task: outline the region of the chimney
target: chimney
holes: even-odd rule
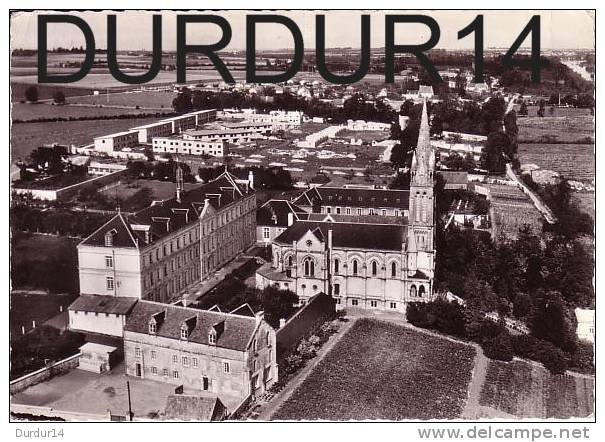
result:
[[[182,297],[182,303],[183,307],[188,307],[189,303],[189,293],[184,293]]]
[[[332,249],[333,237],[333,233],[332,229],[328,229],[328,249],[331,253]]]
[[[263,312],[262,310],[255,313],[255,318],[256,324],[258,324],[263,320],[264,316],[264,310]]]
[[[248,181],[251,189],[254,189],[254,174],[252,170],[250,170],[248,176]]]
[[[286,319],[285,318],[281,318],[279,322],[279,327],[280,329],[284,327],[286,323]]]
[[[287,222],[288,226],[292,226],[294,222],[294,216],[293,212],[289,212]]]

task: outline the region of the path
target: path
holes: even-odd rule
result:
[[[556,222],[556,218],[550,209],[532,190],[528,188],[525,184],[517,175],[513,170],[511,164],[507,162],[506,167],[506,174],[508,178],[514,181],[519,185],[520,185],[524,193],[529,196],[535,206],[538,210],[550,224],[554,224]]]
[[[480,409],[484,408],[480,406],[480,396],[486,377],[489,361],[483,352],[482,348],[478,345],[475,345],[476,353],[471,380],[469,387],[467,402],[463,412],[462,418],[464,419],[477,420],[482,414]]]
[[[316,357],[308,361],[306,365],[287,383],[282,390],[278,393],[268,402],[260,404],[261,408],[257,420],[267,421],[271,420],[272,416],[303,382],[313,370],[323,359],[329,352],[351,328],[358,318],[351,318],[348,322],[343,325],[320,349]]]

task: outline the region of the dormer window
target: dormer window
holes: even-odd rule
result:
[[[115,229],[113,229],[105,233],[104,242],[105,246],[110,247],[114,246],[113,245],[113,238],[116,232]]]
[[[213,329],[209,334],[208,338],[209,344],[215,345],[216,344],[216,340],[217,336],[215,331]]]
[[[157,330],[156,323],[155,321],[150,321],[149,324],[149,334],[156,334]]]
[[[188,339],[188,329],[186,325],[184,323],[183,326],[181,328],[181,339]]]

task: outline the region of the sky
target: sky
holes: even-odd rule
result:
[[[315,15],[326,14],[326,47],[360,47],[361,14],[371,15],[371,48],[384,47],[384,15],[389,14],[423,14],[432,16],[440,24],[441,38],[436,47],[446,49],[473,49],[474,36],[472,34],[459,41],[456,33],[473,21],[477,14],[484,14],[485,47],[510,47],[532,15],[541,15],[541,49],[594,49],[595,15],[592,11],[563,11],[559,10],[535,11],[410,11],[275,11],[270,13],[288,16],[294,20],[303,34],[305,49],[313,49],[315,45]],[[152,14],[162,14],[163,50],[176,50],[176,12],[117,11],[118,50],[152,49]],[[16,12],[11,18],[11,48],[37,49],[37,12]],[[257,50],[289,49],[293,47],[291,34],[282,26],[274,24],[257,25]],[[226,50],[245,50],[245,23],[247,14],[264,14],[258,11],[210,11],[204,13],[224,16],[232,27],[232,39]],[[48,35],[48,48],[82,46],[85,39],[75,26],[67,24],[50,24]],[[207,44],[215,42],[220,38],[220,29],[214,24],[192,24],[187,26],[187,44]],[[418,24],[398,24],[395,33],[395,43],[400,44],[417,44],[427,40],[429,33],[428,28]],[[93,31],[97,48],[106,48],[106,16],[112,12],[74,12],[87,22]],[[525,43],[529,44],[531,38],[527,38]]]

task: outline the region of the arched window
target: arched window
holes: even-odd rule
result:
[[[358,271],[358,263],[356,259],[355,258],[352,262],[352,273],[353,275],[357,275]]]
[[[314,275],[314,267],[315,267],[313,259],[309,257],[304,260],[304,275],[308,277],[313,277]]]
[[[293,258],[291,254],[289,257],[288,255],[287,261],[287,265],[288,267],[292,267],[293,265]]]
[[[419,288],[418,295],[419,297],[423,297],[425,294],[426,293],[425,288],[422,284]]]
[[[371,269],[372,273],[372,276],[377,276],[377,263],[376,261],[372,261]]]
[[[410,296],[412,297],[416,297],[417,293],[417,289],[415,285],[412,285],[410,288]]]
[[[391,265],[391,277],[394,278],[397,276],[397,267],[395,262],[392,262]]]
[[[334,259],[334,274],[339,274],[340,263],[339,259]]]

